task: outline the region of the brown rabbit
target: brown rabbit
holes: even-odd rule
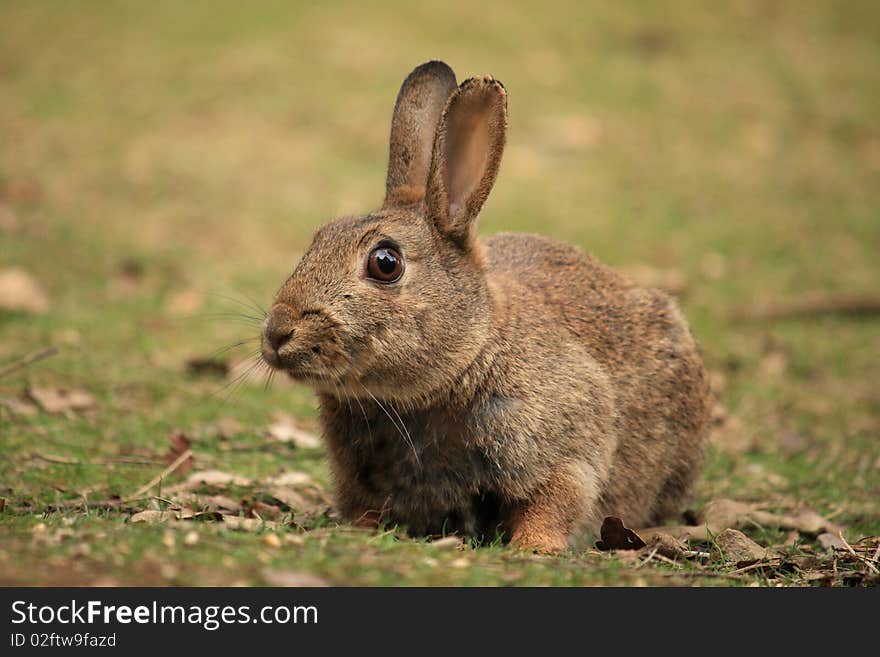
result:
[[[476,218],[495,181],[505,145],[506,89],[491,77],[470,78],[457,87],[453,71],[443,62],[430,62],[416,68],[401,85],[393,116],[385,201],[382,210],[326,223],[277,295],[262,329],[262,354],[267,363],[316,388],[341,514],[356,524],[401,523],[414,535],[448,532],[508,540],[525,549],[561,551],[580,530],[596,531],[605,515],[616,515],[632,526],[658,522],[683,505],[700,463],[707,424],[709,388],[697,346],[676,304],[658,290],[641,288],[573,247],[531,234],[500,234],[482,242],[476,235]]]

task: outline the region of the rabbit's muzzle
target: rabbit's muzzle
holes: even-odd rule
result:
[[[327,314],[319,310],[311,310],[299,311],[286,304],[275,304],[264,322],[261,337],[261,350],[263,359],[273,368],[287,370],[294,378],[307,378],[311,376],[320,376],[335,368],[343,355],[339,338],[336,334],[336,325]]]

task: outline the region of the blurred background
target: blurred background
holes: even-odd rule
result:
[[[168,551],[161,530],[118,539],[130,547],[122,556],[106,553],[95,535],[124,531],[118,516],[71,520],[92,538],[33,544],[37,524],[51,533],[64,518],[34,516],[49,504],[131,493],[156,472],[116,463],[97,467],[95,458],[165,452],[170,432],[181,427],[197,443],[196,462],[256,477],[295,466],[327,485],[326,465],[321,457],[257,449],[273,413],[290,412],[304,429],[316,431],[311,393],[280,380],[266,390],[260,377],[224,389],[253,344],[217,351],[258,334],[244,305],[267,304],[321,224],[334,216],[376,209],[383,198],[390,115],[399,84],[414,65],[443,58],[461,78],[490,72],[509,89],[510,130],[500,177],[480,219],[481,232],[534,231],[576,244],[646,283],[675,292],[701,341],[720,401],[713,446],[697,500],[723,495],[782,504],[806,502],[863,533],[880,533],[880,398],[880,334],[875,302],[880,274],[880,6],[872,1],[592,2],[324,2],[3,2],[0,9],[0,367],[53,344],[59,354],[0,378],[0,497],[0,581],[15,582],[21,559],[60,559],[38,577],[90,582],[97,572],[115,572],[116,581],[259,583],[262,571],[238,567],[267,548],[260,542],[205,540],[169,573],[141,565]],[[364,541],[325,545],[302,545],[301,562],[332,582],[379,583],[402,575],[376,555],[375,575],[357,574]],[[414,583],[493,583],[509,572],[489,558],[484,570],[440,577],[419,566],[402,574]],[[233,420],[254,451],[224,451],[221,438],[201,430],[219,418]],[[32,389],[86,393],[92,402],[49,411]],[[551,575],[526,567],[519,582],[571,583],[588,574]],[[221,573],[199,566],[220,554],[233,555]],[[75,578],[64,560],[76,558]]]

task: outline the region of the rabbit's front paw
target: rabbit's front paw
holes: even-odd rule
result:
[[[510,542],[519,549],[544,554],[553,554],[565,551],[568,547],[567,536],[564,532],[558,530],[533,528],[521,524],[514,531]]]

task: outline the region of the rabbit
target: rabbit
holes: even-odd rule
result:
[[[659,290],[644,289],[574,247],[538,235],[509,233],[479,240],[475,222],[498,174],[506,139],[507,95],[503,84],[489,76],[471,78],[458,85],[453,71],[444,62],[432,61],[415,68],[402,84],[393,113],[384,204],[376,212],[336,219],[324,225],[277,294],[262,325],[261,352],[267,364],[314,388],[320,401],[320,419],[333,477],[336,507],[343,518],[358,526],[402,525],[413,535],[457,534],[486,541],[500,540],[525,550],[553,553],[571,548],[579,536],[595,535],[605,516],[616,516],[632,527],[658,523],[681,510],[700,467],[709,416],[709,386],[697,344],[675,302]]]

